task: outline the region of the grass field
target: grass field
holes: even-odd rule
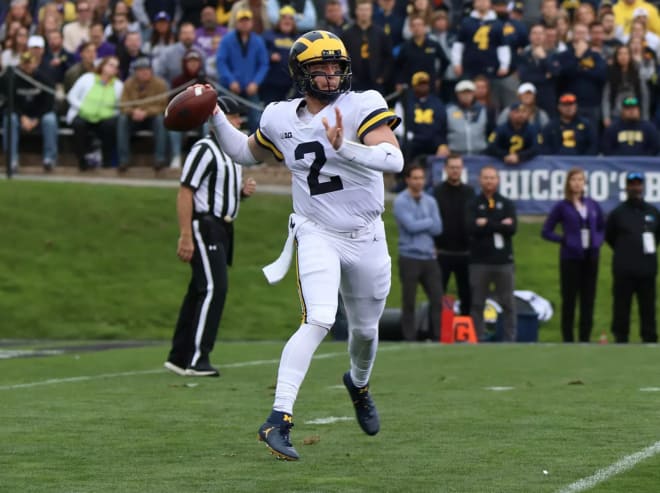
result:
[[[175,216],[175,189],[145,188],[69,183],[46,183],[0,180],[0,223],[2,227],[0,249],[0,338],[99,339],[165,339],[170,337],[189,275],[189,267],[175,259],[177,232]],[[219,336],[220,340],[240,340],[285,339],[298,324],[300,308],[292,272],[276,287],[268,286],[261,272],[262,266],[277,258],[285,237],[285,225],[291,208],[290,197],[258,194],[243,204],[237,225],[235,264],[230,271],[230,288]],[[515,237],[516,281],[517,289],[530,289],[552,301],[559,310],[558,269],[558,246],[540,239],[541,224],[521,224]],[[611,307],[610,248],[603,247],[592,341],[609,328]],[[541,326],[540,341],[559,341],[559,316],[557,312],[555,318]],[[391,255],[395,260],[397,232],[389,206],[384,215]],[[393,264],[392,290],[387,302],[389,307],[400,307],[400,289],[396,260]],[[634,312],[630,341],[640,341]]]
[[[298,463],[277,462],[256,439],[256,430],[269,412],[281,343],[220,343],[214,354],[223,374],[220,379],[180,378],[161,369],[166,345],[97,352],[77,350],[57,356],[3,360],[0,375],[0,491],[7,492],[479,492],[657,492],[660,484],[660,433],[657,423],[660,396],[659,347],[637,345],[492,345],[382,344],[371,383],[382,421],[381,433],[372,438],[359,431],[340,377],[348,366],[345,344],[330,341],[321,345],[298,399],[292,439],[302,457]]]

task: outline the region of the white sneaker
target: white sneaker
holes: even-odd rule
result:
[[[181,156],[174,156],[171,160],[170,164],[170,168],[175,169],[180,169],[181,167]]]

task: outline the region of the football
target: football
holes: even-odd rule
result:
[[[217,99],[217,94],[215,90],[209,87],[199,87],[190,87],[179,93],[171,100],[166,109],[164,115],[164,124],[169,130],[180,131],[186,131],[194,129],[204,124],[211,115],[215,107]]]

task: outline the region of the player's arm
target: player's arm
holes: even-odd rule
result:
[[[254,134],[248,136],[233,126],[227,119],[225,115],[217,104],[209,121],[215,134],[221,142],[223,150],[236,162],[243,165],[250,165],[259,163],[265,161],[269,156],[268,152],[257,143]]]
[[[399,172],[403,169],[404,159],[394,132],[388,125],[381,125],[368,132],[363,139],[364,144],[357,143],[343,138],[342,116],[339,108],[335,106],[335,126],[331,126],[326,117],[322,120],[328,139],[339,156],[349,161],[373,170],[387,172]]]

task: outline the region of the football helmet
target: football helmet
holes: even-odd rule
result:
[[[309,94],[324,102],[334,101],[340,94],[350,91],[352,74],[351,69],[351,62],[346,49],[341,39],[332,33],[321,30],[315,30],[300,36],[291,47],[289,57],[289,68],[290,74],[298,91],[302,94]],[[312,74],[308,68],[312,63],[337,62],[340,66],[340,71],[333,75],[341,77],[339,84],[335,90],[323,90],[317,87],[313,80],[315,76],[327,74]]]

